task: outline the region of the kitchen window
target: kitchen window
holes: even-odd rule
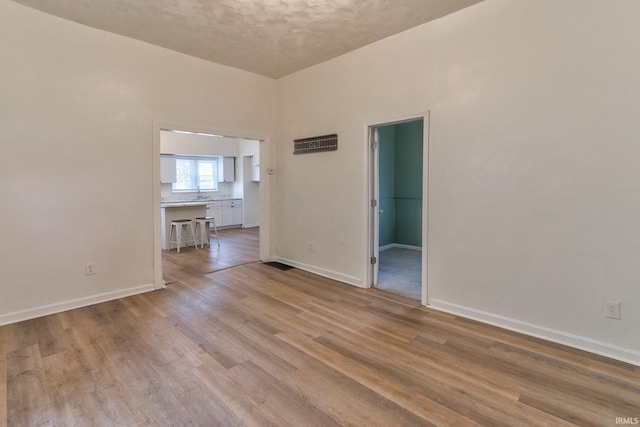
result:
[[[176,182],[171,185],[174,192],[193,191],[218,191],[218,157],[206,157],[201,158],[195,157],[184,157],[176,156]]]

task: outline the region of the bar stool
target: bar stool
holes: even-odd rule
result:
[[[184,243],[185,247],[190,243],[193,243],[196,249],[198,248],[197,242],[195,238],[195,233],[193,223],[193,221],[189,219],[179,219],[171,221],[169,237],[169,243],[176,243],[177,248],[177,253],[179,253],[181,244]],[[182,229],[186,227],[186,232],[184,242],[182,242]],[[175,230],[176,240],[170,240]],[[188,232],[192,233],[191,234],[191,238],[189,238]]]
[[[214,217],[199,217],[195,219],[195,228],[197,232],[200,239],[200,246],[203,247],[205,238],[208,246],[210,247],[210,223],[213,227],[213,233],[217,241],[218,248],[220,245],[218,235]]]

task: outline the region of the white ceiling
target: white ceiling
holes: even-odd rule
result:
[[[19,3],[76,22],[157,45],[193,56],[274,78],[278,78],[356,49],[381,39],[477,3],[482,0],[150,0],[13,0]]]

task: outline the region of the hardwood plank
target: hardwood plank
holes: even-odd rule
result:
[[[260,404],[257,409],[260,414],[273,425],[284,426],[339,426],[337,422],[300,395],[252,362],[248,361],[232,368],[230,372],[237,380],[252,390],[252,394],[259,398]]]
[[[236,230],[237,241],[227,254],[190,250],[168,256],[175,265],[182,264],[184,276],[163,290],[125,298],[0,328],[0,424],[17,425],[234,425],[257,426],[318,425],[386,426],[391,425],[525,425],[530,426],[615,425],[615,417],[635,417],[640,415],[640,371],[637,367],[423,307],[409,300],[374,290],[357,288],[295,269],[284,271],[254,261],[208,273],[213,261],[220,267],[254,243]]]
[[[52,414],[54,413],[44,381],[44,371],[38,347],[34,344],[19,349],[6,354],[6,365],[7,373],[6,377],[7,409],[7,425],[30,425],[53,426]]]
[[[284,334],[278,334],[280,339],[308,354],[324,366],[319,373],[314,370],[299,370],[296,375],[302,377],[303,381],[298,387],[311,385],[322,393],[324,398],[314,400],[329,413],[335,404],[332,399],[336,395],[347,402],[357,399],[361,403],[353,406],[353,412],[348,414],[333,413],[340,423],[351,423],[371,425],[445,425],[449,423],[456,425],[474,425],[472,421],[430,400],[417,398],[415,394],[407,392],[403,387],[399,387],[392,381],[387,381],[375,371],[354,362],[306,337],[295,337]],[[336,390],[332,392],[328,382],[341,385],[340,390],[348,390],[347,395],[342,395]],[[394,414],[389,419],[388,414]]]
[[[132,331],[122,330],[112,319],[108,319],[98,316],[98,321],[103,332],[101,336],[95,337],[93,333],[86,333],[87,329],[78,328],[71,331],[74,354],[83,375],[83,390],[90,397],[89,404],[94,415],[101,425],[118,424],[127,419],[132,424],[147,425],[153,422],[153,417],[146,408],[148,406],[143,394],[138,396],[132,388],[136,383],[145,381],[129,367],[137,362],[130,357],[129,349],[138,343],[133,337]]]
[[[240,312],[226,310],[217,314],[217,318],[235,332],[234,333],[247,341],[251,352],[254,356],[251,360],[271,375],[278,378],[282,378],[286,377],[298,369],[303,369],[306,365],[306,358],[304,354],[296,349],[285,344],[281,340],[277,338],[274,332],[267,329],[258,324],[247,320]]]
[[[437,361],[413,355],[393,345],[387,345],[383,348],[370,347],[371,341],[362,341],[353,337],[349,342],[336,337],[323,336],[315,341],[340,354],[348,360],[357,361],[360,366],[365,366],[377,373],[377,380],[384,378],[391,382],[399,381],[410,390],[445,407],[481,424],[494,424],[498,418],[501,423],[515,425],[528,417],[537,419],[536,425],[547,425],[550,421],[556,424],[559,420],[539,414],[522,405],[515,404],[520,393],[508,393],[503,388],[504,384],[492,382],[490,376],[485,376],[483,381],[461,374],[459,368],[443,366]],[[466,398],[469,394],[475,396],[473,400]],[[379,356],[382,352],[386,353],[384,357]]]
[[[14,344],[15,333],[13,329],[17,328],[18,323],[0,326],[0,351],[2,355],[15,350],[19,347]]]
[[[187,409],[196,414],[201,421],[198,425],[215,425],[226,426],[245,425],[250,426],[273,425],[258,414],[256,410],[257,404],[256,397],[252,395],[252,390],[237,380],[225,369],[215,364],[207,364],[200,367],[195,371],[196,376],[194,382],[195,386],[189,399],[185,403]],[[231,389],[235,393],[228,393]]]
[[[6,354],[28,346],[37,344],[37,335],[34,320],[28,320],[22,322],[1,326],[0,327],[0,349],[2,350],[2,354]]]
[[[66,335],[63,331],[63,327],[59,315],[55,315],[51,316],[46,316],[34,320],[37,333],[38,346],[42,358],[57,354],[66,350],[67,346],[65,339]]]
[[[542,339],[499,328],[491,328],[487,325],[474,320],[457,317],[455,322],[439,321],[447,328],[454,328],[457,332],[468,336],[483,337],[515,346],[562,362],[566,362],[590,369],[630,378],[635,382],[640,382],[640,368],[626,363],[612,360],[605,357],[593,354],[559,344],[546,341]]]
[[[99,424],[99,413],[90,399],[80,364],[71,352],[60,352],[43,359],[45,387],[49,390],[54,410],[50,415],[53,425],[82,425],[87,426]]]
[[[183,280],[191,276],[201,275],[239,265],[259,261],[259,227],[243,229],[239,228],[222,229],[218,231],[220,242],[220,249],[213,240],[211,247],[198,248],[190,247],[182,249],[179,254],[172,250],[162,250],[163,273],[165,282],[170,283]]]
[[[237,346],[233,335],[219,327],[214,325],[215,322],[209,321],[207,327],[200,327],[201,323],[194,324],[190,323],[176,323],[177,330],[187,337],[212,358],[227,369],[232,367],[249,359],[249,357],[241,346]]]

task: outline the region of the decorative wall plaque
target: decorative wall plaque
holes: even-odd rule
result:
[[[337,134],[328,135],[294,140],[294,154],[298,154],[329,151],[335,151],[338,147],[338,139]]]

